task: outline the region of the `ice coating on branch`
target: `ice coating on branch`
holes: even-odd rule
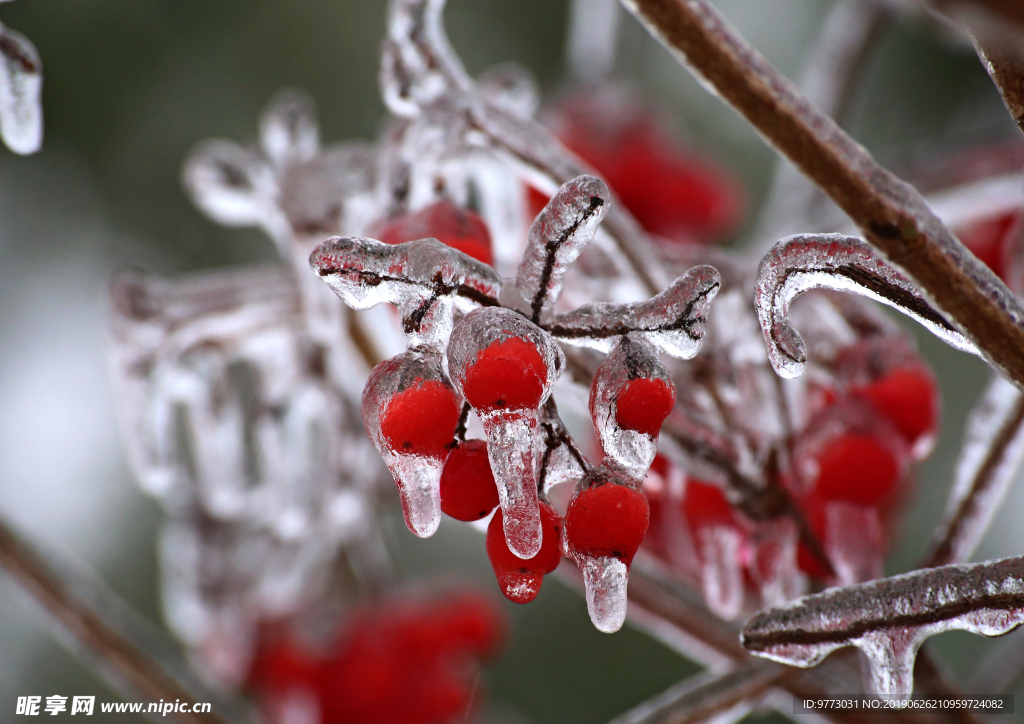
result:
[[[410,345],[443,345],[451,332],[455,307],[465,310],[483,304],[494,304],[502,283],[492,268],[433,239],[426,239],[393,245],[374,240],[355,237],[335,237],[319,245],[310,256],[310,266],[346,304],[354,309],[367,309],[383,302],[393,303],[401,313],[403,330]]]
[[[647,301],[628,304],[594,303],[584,305],[569,313],[557,315],[547,327],[556,338],[566,343],[608,353],[623,335],[633,333],[633,337],[641,337],[665,353],[681,359],[691,359],[700,350],[705,330],[708,310],[721,285],[721,278],[717,270],[710,266],[697,266],[689,270],[662,292]]]
[[[41,97],[42,78],[40,57],[34,45],[22,35],[0,24],[0,134],[6,146],[14,152],[22,155],[34,153],[41,147],[43,132]]]
[[[437,530],[441,517],[440,480],[446,455],[453,439],[460,414],[461,402],[442,371],[440,350],[426,346],[414,348],[375,367],[367,381],[362,400],[362,411],[365,428],[393,476],[400,493],[406,522],[410,530],[419,537],[429,537]]]
[[[560,483],[579,480],[589,468],[587,461],[576,445],[557,412],[553,398],[549,398],[542,409],[541,419],[544,447],[541,459],[538,484],[541,492],[546,493]]]
[[[485,71],[478,79],[479,92],[487,102],[511,114],[529,118],[535,114],[540,104],[541,95],[537,81],[529,70],[519,64],[510,62],[497,65]]]
[[[602,448],[606,455],[635,479],[642,479],[657,454],[657,438],[662,422],[671,410],[675,400],[675,388],[658,356],[657,350],[640,335],[636,333],[622,337],[597,371],[592,382],[589,407]]]
[[[259,226],[280,233],[283,228],[280,214],[276,206],[277,187],[273,171],[257,151],[244,148],[230,141],[212,140],[200,144],[189,157],[183,171],[184,182],[195,204],[205,213],[220,224],[231,226]]]
[[[314,101],[306,94],[296,90],[284,90],[275,95],[260,119],[260,141],[263,152],[273,165],[281,167],[288,163],[309,161],[317,154],[320,148],[319,129]]]
[[[840,585],[850,585],[880,578],[883,574],[885,543],[883,528],[876,508],[852,504],[842,501],[831,501],[825,505],[826,527],[825,549],[834,568]]]
[[[795,666],[808,667],[816,665],[835,649],[853,645],[864,651],[870,663],[872,679],[876,694],[909,699],[913,685],[913,666],[918,648],[927,638],[938,633],[956,629],[987,636],[1003,635],[1024,623],[1024,558],[1010,558],[973,565],[956,565],[927,569],[853,586],[832,589],[757,613],[745,626],[740,640],[751,653]]]
[[[740,552],[742,541],[742,534],[734,527],[719,525],[700,526],[697,533],[701,562],[701,580],[704,599],[711,610],[722,619],[733,620],[740,614],[744,597],[743,567]]]
[[[508,548],[523,559],[532,558],[540,550],[541,532],[537,493],[538,453],[540,434],[540,408],[550,396],[552,385],[565,366],[563,353],[549,335],[517,312],[498,307],[476,309],[461,319],[451,335],[447,349],[450,374],[455,387],[474,409],[482,422],[488,443],[488,455],[499,493]]]
[[[588,558],[581,565],[586,591],[587,609],[592,622],[599,631],[606,633],[614,633],[620,629],[625,622],[627,603],[628,567],[616,557],[607,556],[598,558]]]
[[[398,116],[411,117],[417,115],[422,107],[438,102],[453,91],[468,92],[472,83],[448,42],[443,27],[443,11],[446,0],[392,0],[388,17],[388,33],[384,42],[380,80],[383,98],[389,109]]]
[[[963,442],[954,473],[954,484],[947,502],[945,519],[939,529],[928,560],[930,565],[943,565],[967,560],[976,548],[1015,478],[1024,454],[1024,395],[1017,386],[998,375],[994,375],[968,419]]]
[[[554,304],[561,295],[564,276],[585,246],[593,237],[608,210],[609,191],[604,182],[594,176],[580,176],[562,186],[537,217],[530,228],[528,244],[516,276],[514,288],[519,298],[517,305],[536,323],[546,321]]]
[[[862,239],[836,234],[796,235],[780,240],[760,262],[754,300],[771,364],[780,376],[791,380],[802,374],[807,362],[807,346],[789,319],[789,306],[799,294],[815,289],[829,289],[862,295],[892,307],[916,320],[945,342],[957,349],[978,354],[974,345],[925,300],[909,281],[880,257]]]

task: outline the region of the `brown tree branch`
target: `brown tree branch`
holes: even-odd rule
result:
[[[989,269],[970,254],[930,210],[918,193],[879,165],[866,150],[841,130],[833,120],[816,109],[704,0],[622,0],[650,31],[754,126],[771,143],[829,195],[861,229],[868,240],[905,273],[981,349],[987,360],[1024,386],[1024,307]]]
[[[211,692],[197,691],[194,683],[189,687],[184,686],[151,656],[108,621],[109,610],[100,613],[96,606],[90,605],[82,597],[83,582],[70,580],[59,572],[29,543],[5,521],[0,518],[0,566],[47,611],[74,652],[86,656],[115,688],[146,702],[166,701],[211,702],[217,707],[221,697]],[[171,713],[171,720],[191,724],[227,724],[232,720],[217,713],[181,713]]]

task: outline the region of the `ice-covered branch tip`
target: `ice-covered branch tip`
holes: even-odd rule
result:
[[[759,266],[754,301],[771,364],[780,376],[791,379],[801,375],[807,363],[807,346],[789,319],[789,306],[798,295],[814,289],[828,289],[862,295],[892,307],[916,320],[949,345],[961,350],[978,354],[974,345],[925,300],[910,281],[885,261],[868,245],[860,239],[836,234],[820,235],[796,235],[782,240],[765,255]]]
[[[559,340],[575,346],[588,347],[608,354],[622,336],[631,333],[642,337],[666,354],[682,359],[691,359],[699,351],[705,330],[707,313],[711,303],[721,286],[720,273],[712,266],[698,266],[690,269],[659,294],[647,301],[629,304],[597,303],[586,304],[569,313],[556,316],[547,328]]]
[[[1024,558],[1012,558],[972,565],[956,565],[918,571],[855,586],[833,589],[758,613],[746,625],[740,637],[745,648],[752,653],[795,666],[808,667],[816,665],[835,649],[853,645],[864,651],[870,663],[873,683],[877,694],[907,699],[912,694],[914,661],[921,643],[934,634],[957,629],[988,636],[1002,635],[1024,624]]]
[[[43,127],[41,102],[42,70],[39,54],[33,44],[22,35],[0,24],[0,136],[9,149],[19,154],[30,154],[38,151],[42,143]]]
[[[403,329],[411,346],[425,344],[442,345],[452,332],[452,314],[456,306],[465,311],[481,306],[497,306],[502,282],[492,268],[434,239],[426,239],[395,245],[358,237],[335,237],[319,245],[310,256],[310,266],[347,305],[355,309],[367,309],[383,302],[395,304],[402,317]]]
[[[519,306],[524,306],[534,324],[542,323],[561,294],[565,274],[595,233],[607,213],[610,193],[605,183],[596,177],[583,175],[563,185],[531,225],[527,247],[515,279],[515,288],[520,297]]]

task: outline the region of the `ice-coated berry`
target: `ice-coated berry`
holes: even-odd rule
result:
[[[939,408],[936,382],[928,369],[921,367],[894,369],[867,386],[852,390],[853,394],[868,400],[876,410],[894,424],[907,442],[911,446],[924,437],[933,435],[938,427]]]
[[[471,363],[466,371],[463,388],[466,398],[475,409],[485,411],[499,409],[535,409],[540,405],[547,379],[547,368],[543,357],[534,343],[521,337],[511,337],[504,340],[495,341],[478,353],[475,362]]]
[[[655,438],[659,435],[662,424],[673,408],[676,398],[675,386],[668,380],[639,378],[628,382],[615,400],[615,420],[619,427],[640,432]]]
[[[371,236],[389,244],[397,244],[425,238],[433,238],[486,264],[493,265],[492,241],[486,223],[475,213],[457,205],[450,200],[444,199],[422,209],[416,213],[392,219],[372,231]]]
[[[417,379],[403,391],[398,393],[390,400],[381,416],[381,433],[391,448],[396,453],[443,459],[454,436],[461,410],[455,393],[441,381]]]
[[[865,506],[878,505],[892,492],[902,477],[902,467],[892,448],[877,436],[854,432],[849,432],[835,438],[822,449],[817,459],[819,471],[811,490],[816,497],[828,500],[841,500]]]
[[[486,441],[480,440],[469,440],[460,443],[450,451],[446,460],[440,480],[441,508],[444,513],[460,521],[473,521],[486,517],[499,505],[499,496],[488,458]]]
[[[565,520],[565,532],[568,548],[574,557],[602,558],[613,557],[621,561],[628,567],[642,542],[649,523],[650,511],[648,501],[640,489],[618,479],[600,467],[588,473],[580,482],[569,504]]]
[[[486,539],[486,550],[500,587],[505,596],[516,603],[528,603],[536,597],[540,590],[544,575],[553,571],[558,567],[562,553],[562,519],[550,503],[542,499],[540,503],[540,514],[542,526],[542,545],[540,551],[531,559],[525,560],[513,554],[506,543],[501,509],[497,511],[489,524]]]

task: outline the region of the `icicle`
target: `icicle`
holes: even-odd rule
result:
[[[456,307],[466,310],[482,304],[495,304],[502,284],[492,268],[433,239],[418,240],[396,245],[388,245],[376,240],[353,237],[334,237],[317,247],[310,257],[310,265],[347,305],[355,309],[367,309],[383,302],[393,303],[399,310],[409,345],[442,345],[452,332],[452,315]]]
[[[1000,636],[1024,624],[1024,558],[1012,558],[972,565],[955,565],[919,571],[843,588],[836,588],[758,613],[746,625],[741,636],[743,645],[752,653],[799,667],[813,667],[834,650],[851,645],[862,649],[869,659],[875,691],[880,695],[906,699],[912,694],[912,669],[918,648],[931,635],[957,629],[988,636]]]
[[[479,309],[466,315],[455,328],[449,340],[447,353],[452,381],[480,417],[488,442],[488,454],[499,492],[508,548],[519,557],[529,560],[540,550],[541,532],[537,498],[537,451],[539,434],[540,408],[550,395],[552,386],[566,364],[562,352],[546,333],[517,312],[496,307]]]
[[[752,577],[760,590],[762,600],[766,606],[780,605],[800,595],[806,588],[806,579],[797,566],[797,556],[799,533],[796,525],[791,519],[781,517],[757,522],[751,537],[754,553],[749,569]]]
[[[825,505],[826,529],[825,550],[836,572],[840,585],[849,585],[882,578],[885,550],[884,534],[877,510],[872,507],[857,505],[840,501],[833,501]]]
[[[40,149],[43,135],[41,96],[42,77],[40,57],[34,45],[21,34],[0,25],[0,135],[9,149],[21,155],[34,153]]]
[[[743,571],[741,555],[742,534],[732,526],[706,525],[698,529],[698,545],[700,550],[702,587],[705,600],[710,610],[722,619],[731,620],[737,618],[741,611],[744,595]]]
[[[572,312],[556,316],[548,328],[555,337],[568,344],[585,347],[608,353],[623,334],[636,333],[665,353],[681,359],[690,359],[696,355],[702,344],[708,309],[721,285],[721,279],[717,270],[709,266],[699,266],[691,269],[672,283],[667,289],[648,301],[628,304],[593,303],[581,306]]]
[[[874,252],[869,245],[857,238],[834,234],[793,236],[778,242],[762,260],[758,271],[755,304],[772,366],[781,377],[792,379],[802,374],[807,360],[807,346],[789,319],[789,306],[798,295],[813,289],[829,289],[863,295],[894,308],[916,320],[945,342],[959,350],[980,354],[974,345],[925,300],[909,281]]]
[[[606,633],[613,633],[619,630],[625,622],[627,606],[627,585],[628,569],[622,561],[614,557],[602,557],[600,558],[589,558],[583,563],[582,570],[584,578],[588,612],[592,622],[599,631]]]

